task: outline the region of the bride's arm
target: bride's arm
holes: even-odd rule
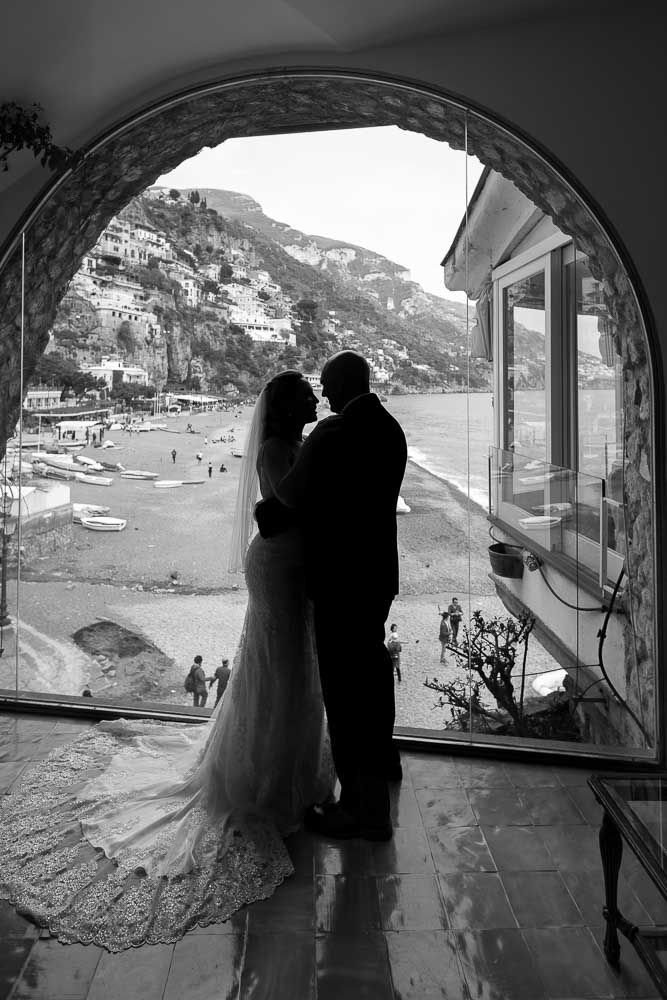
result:
[[[266,440],[263,445],[260,460],[263,483],[268,487],[269,495],[278,496],[278,485],[285,477],[293,466],[296,454],[296,450],[286,442],[275,436]]]

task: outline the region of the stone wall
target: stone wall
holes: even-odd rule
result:
[[[219,90],[190,94],[127,125],[91,151],[82,150],[77,168],[65,176],[25,234],[25,369],[28,377],[46,343],[56,307],[75,271],[110,219],[132,198],[165,173],[206,146],[215,146],[228,138],[296,131],[391,125],[422,134],[468,152],[509,179],[589,255],[594,275],[603,282],[608,309],[615,323],[615,336],[626,367],[626,453],[625,495],[628,515],[629,627],[633,633],[636,656],[627,664],[628,688],[640,713],[654,698],[655,565],[651,380],[645,333],[626,271],[593,217],[570,188],[534,151],[494,124],[439,97],[393,83],[349,79],[332,73],[322,76],[297,72],[222,84]],[[19,416],[20,406],[19,371],[21,324],[21,250],[19,245],[10,256],[0,276],[0,453]]]
[[[21,562],[24,567],[34,560],[66,551],[73,543],[72,506],[68,504],[61,507],[24,517],[21,523]],[[16,566],[18,547],[18,533],[13,534],[8,546],[8,566]]]

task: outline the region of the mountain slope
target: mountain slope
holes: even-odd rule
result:
[[[129,360],[144,366],[157,386],[195,384],[215,392],[235,386],[240,392],[255,391],[271,372],[288,365],[316,372],[328,355],[344,348],[358,349],[368,357],[378,380],[386,378],[388,391],[460,391],[464,384],[467,335],[465,306],[425,293],[403,266],[365,248],[325,237],[309,235],[266,216],[257,202],[243,193],[214,189],[187,189],[178,193],[154,187],[128,204],[117,219],[127,233],[139,225],[156,233],[170,252],[138,260],[109,254],[103,239],[91,252],[98,265],[94,279],[80,271],[58,312],[51,347],[80,362],[95,361],[101,354],[121,352]],[[100,324],[92,281],[114,289],[129,281],[141,289],[140,320],[150,313],[153,323]],[[268,323],[285,323],[296,337],[296,347],[252,341],[246,319],[254,309]],[[471,386],[488,390],[491,368],[485,361],[471,361]],[[188,282],[198,286],[198,305],[186,291]]]

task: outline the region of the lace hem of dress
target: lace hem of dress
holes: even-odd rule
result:
[[[246,904],[268,897],[294,870],[282,839],[273,825],[259,817],[245,817],[241,824],[214,824],[200,805],[189,809],[177,819],[167,814],[157,817],[147,846],[133,845],[131,833],[112,861],[84,837],[81,824],[101,811],[123,815],[124,794],[89,798],[93,780],[113,756],[127,749],[108,732],[93,730],[24,772],[0,807],[0,896],[9,899],[19,911],[66,943],[96,944],[114,952],[148,943],[172,943],[196,927],[224,921]],[[167,857],[175,836],[181,836],[186,835],[193,846],[191,870],[154,874]]]

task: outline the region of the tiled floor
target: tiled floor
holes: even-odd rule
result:
[[[25,1000],[217,1000],[243,998],[281,1000],[436,1000],[527,1000],[605,997],[651,998],[657,996],[632,947],[623,940],[620,971],[611,970],[601,953],[603,892],[597,837],[599,810],[586,785],[588,771],[406,753],[403,783],[394,791],[395,835],[391,843],[374,845],[359,841],[335,844],[299,834],[289,842],[297,873],[271,899],[251,906],[224,924],[196,930],[174,946],[150,946],[113,955],[93,946],[61,946],[0,901],[0,999]],[[0,792],[8,790],[23,768],[78,731],[76,721],[0,715]],[[664,904],[626,849],[620,885],[620,908],[637,924],[665,923]]]

